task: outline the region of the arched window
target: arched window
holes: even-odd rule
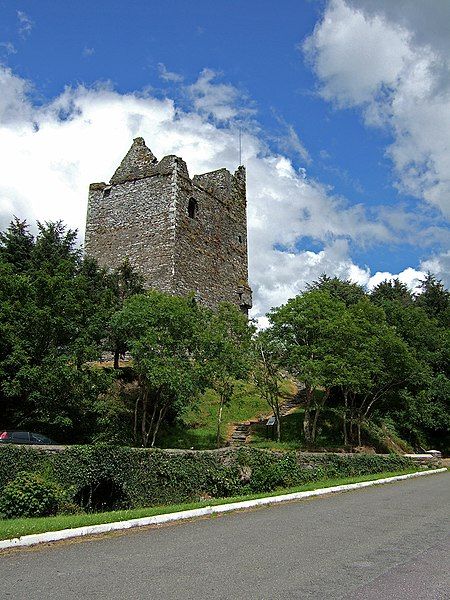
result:
[[[193,219],[197,216],[198,210],[198,205],[197,201],[194,198],[190,198],[188,205],[188,216]]]

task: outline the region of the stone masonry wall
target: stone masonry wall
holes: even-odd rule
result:
[[[126,182],[122,184],[102,187],[95,183],[90,189],[85,241],[86,253],[97,259],[101,267],[112,268],[119,266],[126,257],[135,269],[144,276],[147,285],[172,293],[173,248],[174,244],[173,210],[171,212],[172,187],[171,176],[154,176],[150,178]],[[110,190],[108,196],[104,196],[104,190]]]
[[[252,305],[247,280],[247,236],[245,212],[245,175],[241,171],[238,176],[244,178],[244,186],[240,194],[235,193],[235,186],[231,184],[236,177],[224,169],[211,173],[194,177],[192,181],[179,177],[177,186],[176,211],[175,278],[176,292],[182,294],[194,290],[206,304],[213,305],[219,300],[228,301],[243,307]],[[189,201],[193,198],[196,203],[196,214],[192,219],[188,213]]]
[[[193,292],[206,304],[213,307],[222,301],[233,302],[246,312],[251,305],[251,292],[248,281],[245,169],[240,166],[234,175],[223,169],[190,178],[185,162],[176,156],[166,156],[159,163],[141,138],[137,138],[113,176],[109,185],[100,183],[90,185],[85,242],[85,252],[98,260],[101,266],[114,269],[126,258],[144,277],[146,285],[170,293],[182,295]],[[190,203],[194,202],[195,210],[189,214]]]

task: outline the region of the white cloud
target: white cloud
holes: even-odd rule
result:
[[[24,123],[29,124],[32,113],[32,108],[28,100],[27,95],[31,89],[31,85],[25,80],[15,76],[10,69],[0,65],[0,127],[8,127],[10,123],[15,128]]]
[[[0,42],[0,47],[3,48],[4,48],[4,52],[9,55],[18,53],[17,52],[17,50],[15,47],[13,43],[8,41],[9,42]]]
[[[420,268],[425,272],[429,271],[436,275],[440,279],[441,279],[444,285],[448,288],[450,287],[450,250],[439,255],[433,256],[426,260],[422,261]]]
[[[421,281],[423,281],[425,273],[421,271],[409,267],[397,274],[393,274],[389,272],[378,272],[369,278],[366,284],[369,290],[371,290],[385,280],[392,281],[396,279],[405,284],[413,293],[417,292]]]
[[[195,110],[204,115],[212,118],[218,121],[227,121],[239,115],[249,114],[255,111],[249,108],[243,108],[241,105],[242,97],[238,90],[231,84],[219,83],[216,81],[221,74],[210,69],[204,68],[196,82],[187,88],[189,94],[193,102]]]
[[[34,26],[34,23],[25,12],[18,10],[17,13],[17,17],[19,21],[19,28],[18,30],[20,35],[25,38],[30,34]]]
[[[305,43],[304,48],[321,82],[320,92],[325,99],[332,101],[339,107],[361,107],[367,125],[389,128],[394,140],[386,150],[393,162],[399,189],[422,199],[446,215],[450,215],[450,154],[448,146],[450,135],[450,13],[448,3],[422,3],[404,0],[374,2],[370,0],[331,0],[326,7],[323,17]],[[436,23],[435,33],[429,23]]]
[[[133,137],[143,136],[158,159],[167,154],[175,154],[184,158],[192,175],[224,167],[234,171],[238,165],[237,132],[233,127],[215,126],[202,106],[195,106],[193,111],[181,111],[171,99],[158,99],[144,93],[120,94],[109,86],[67,88],[62,94],[42,106],[34,106],[27,95],[31,85],[5,68],[0,67],[0,141],[2,168],[0,183],[0,228],[5,227],[13,214],[30,221],[63,219],[70,227],[78,229],[83,236],[89,182],[108,181],[129,147]],[[243,140],[244,158],[248,175],[248,211],[251,284],[254,290],[255,315],[263,314],[270,306],[280,304],[300,291],[306,283],[326,272],[367,284],[371,278],[369,270],[354,263],[350,256],[350,242],[361,245],[393,241],[393,233],[384,217],[370,221],[361,205],[349,205],[341,198],[334,196],[330,189],[306,177],[304,171],[296,171],[288,157],[271,153],[256,133],[244,132]],[[212,104],[225,112],[227,97],[232,111],[239,103],[239,92],[224,91],[221,83],[217,95],[222,100]],[[320,250],[300,251],[304,235],[318,242]],[[215,96],[211,79],[207,84],[208,94]],[[205,85],[205,73],[200,76],[200,87]]]
[[[183,76],[179,74],[174,72],[168,71],[164,63],[158,63],[158,68],[159,76],[162,80],[176,83],[179,82],[183,81]]]
[[[94,55],[95,53],[95,48],[86,46],[83,48],[82,55],[85,58],[87,58]]]
[[[380,92],[383,85],[394,86],[406,62],[410,61],[409,36],[406,30],[390,27],[377,15],[368,20],[362,12],[351,9],[343,0],[336,0],[331,3],[325,14],[323,19],[315,29],[313,35],[305,41],[304,48],[313,62],[315,70],[323,83],[321,93],[327,100],[335,100],[342,106],[355,105],[371,100],[373,96]]]
[[[309,164],[311,163],[311,158],[306,148],[302,142],[298,134],[292,125],[286,122],[286,120],[279,116],[275,116],[277,120],[283,128],[284,132],[276,140],[280,149],[289,155],[292,153],[297,154],[304,163]]]

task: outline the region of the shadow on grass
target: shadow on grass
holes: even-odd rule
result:
[[[260,424],[252,426],[252,435],[250,444],[255,447],[261,448],[290,449],[294,450],[299,449],[306,449],[306,444],[303,431],[304,408],[299,408],[281,419],[281,442],[276,442],[274,438],[275,431],[269,431],[265,424]],[[342,434],[340,430],[340,420],[337,419],[335,414],[331,411],[324,411],[318,431],[317,439],[313,449],[321,450],[325,449],[342,448]]]

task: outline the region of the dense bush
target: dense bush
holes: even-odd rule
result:
[[[5,485],[0,496],[0,515],[4,518],[37,517],[57,514],[64,503],[65,495],[61,487],[60,487],[40,474],[20,471],[15,478]]]
[[[414,464],[411,460],[400,456],[315,454],[289,452],[285,453],[247,448],[212,451],[177,451],[149,450],[100,445],[96,446],[74,446],[56,454],[29,448],[0,447],[0,481],[1,497],[20,497],[21,486],[36,493],[44,479],[39,474],[15,479],[13,474],[25,469],[44,474],[64,489],[69,502],[76,503],[86,510],[101,510],[175,503],[196,500],[203,497],[224,497],[254,492],[267,492],[325,478],[352,476],[410,468]],[[28,514],[42,514],[42,510],[48,510],[47,505],[42,509],[38,502]],[[4,514],[13,514],[3,509]]]

